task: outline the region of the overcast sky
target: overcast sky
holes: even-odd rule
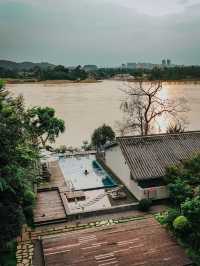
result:
[[[35,62],[46,61],[58,64],[70,65],[85,64],[97,64],[101,66],[118,65],[124,62],[131,62],[148,61],[156,63],[161,61],[162,58],[170,58],[174,63],[183,64],[200,64],[200,0],[0,0],[0,59],[7,59],[19,61],[33,61]]]

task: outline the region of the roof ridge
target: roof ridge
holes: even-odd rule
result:
[[[196,131],[187,131],[176,133],[160,133],[145,135],[138,135],[124,136],[120,136],[115,138],[117,139],[121,139],[136,138],[134,139],[149,138],[159,137],[170,136],[177,136],[177,135],[179,136],[193,134],[200,134],[200,130]]]

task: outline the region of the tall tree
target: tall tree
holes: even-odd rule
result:
[[[132,131],[138,134],[143,135],[147,135],[153,131],[155,123],[160,116],[167,114],[176,121],[178,118],[178,114],[186,111],[185,99],[181,98],[175,100],[163,99],[160,95],[162,88],[162,81],[153,81],[149,83],[140,80],[132,85],[128,85],[127,89],[123,90],[127,96],[125,100],[122,102],[121,107],[122,111],[125,113],[126,117],[125,129],[128,131]]]
[[[4,248],[7,242],[11,240],[19,234],[21,229],[22,223],[26,222],[26,208],[31,207],[34,201],[33,186],[33,182],[35,182],[38,174],[37,169],[35,166],[39,158],[39,152],[38,147],[32,144],[30,135],[25,126],[25,118],[26,110],[25,110],[22,97],[14,98],[10,97],[3,84],[1,81],[0,86],[0,226],[1,230],[0,239],[0,247]],[[28,194],[33,196],[30,201],[26,200]]]

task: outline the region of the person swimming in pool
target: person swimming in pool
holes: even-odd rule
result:
[[[87,169],[84,171],[85,176],[86,175],[90,174],[89,173]]]

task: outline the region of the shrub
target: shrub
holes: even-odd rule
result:
[[[32,226],[33,224],[33,206],[28,206],[24,208],[24,214],[26,218],[26,221],[29,226]]]
[[[138,207],[139,210],[144,211],[148,211],[150,208],[152,204],[152,201],[149,199],[144,199],[140,200]]]
[[[25,221],[23,211],[20,205],[19,205],[14,202],[2,202],[4,203],[0,203],[0,212],[1,216],[0,227],[0,233],[1,231],[0,238],[0,247],[5,247],[5,245],[16,237],[20,235],[21,231],[21,228]]]
[[[166,218],[168,214],[167,212],[162,212],[164,213],[159,213],[155,214],[155,217],[158,222],[163,225],[166,224]]]
[[[175,219],[179,216],[180,216],[180,211],[176,209],[169,209],[165,218],[165,219],[164,223],[168,225],[172,230],[173,227],[173,223]]]
[[[35,199],[35,194],[30,190],[26,190],[24,194],[24,204],[27,206],[32,205],[34,203]]]
[[[173,222],[173,226],[175,230],[181,231],[187,228],[188,224],[188,221],[186,217],[182,215],[180,216],[178,216]]]

